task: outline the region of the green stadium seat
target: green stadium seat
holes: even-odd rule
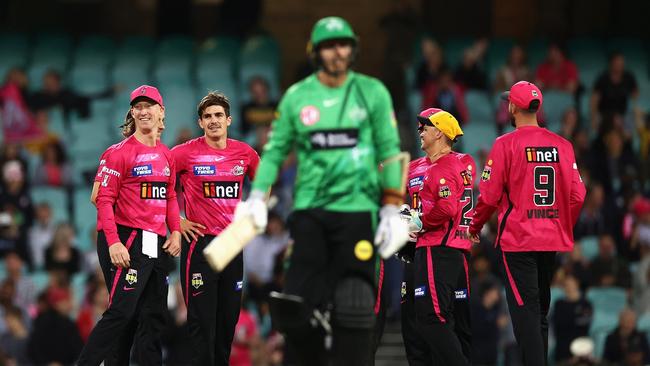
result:
[[[246,40],[242,46],[240,54],[240,62],[242,67],[249,64],[269,64],[277,73],[280,65],[280,51],[278,43],[273,38],[266,36],[255,36]]]
[[[599,247],[598,240],[598,236],[588,236],[580,239],[579,243],[582,254],[584,258],[591,262],[598,254]]]
[[[114,40],[109,37],[100,35],[86,35],[80,39],[74,52],[73,63],[76,67],[83,66],[93,65],[97,67],[107,67],[112,64],[113,59],[114,59],[116,46]]]
[[[56,223],[65,222],[69,221],[69,217],[67,207],[67,194],[65,190],[61,188],[39,186],[32,187],[31,192],[32,201],[36,204],[43,202],[48,202],[51,207],[53,216],[53,221]]]
[[[37,35],[30,57],[31,64],[28,70],[28,75],[30,82],[30,88],[37,91],[42,85],[42,78],[46,71],[50,69],[54,69],[62,73],[66,71],[69,65],[72,48],[72,42],[69,36],[53,34],[44,34]]]
[[[594,313],[589,332],[589,336],[594,340],[594,356],[601,359],[604,349],[606,338],[618,325],[618,313],[614,314],[594,309]]]
[[[551,90],[543,91],[543,108],[546,119],[546,125],[549,130],[556,132],[558,131],[561,125],[562,117],[565,111],[574,106],[574,99],[572,95],[568,93]]]
[[[30,276],[35,288],[36,293],[40,293],[48,287],[49,283],[49,276],[47,272],[43,270],[38,270],[34,272]]]
[[[594,310],[611,314],[617,317],[620,312],[626,307],[627,301],[627,296],[624,289],[616,287],[594,287],[588,289],[586,296],[588,300],[592,303]]]
[[[527,58],[528,63],[530,70],[534,72],[539,65],[545,61],[548,51],[548,47],[549,43],[548,39],[544,38],[536,38],[529,42],[526,48]]]
[[[105,91],[110,85],[108,78],[107,69],[103,66],[87,65],[85,66],[76,66],[71,69],[69,73],[70,84],[74,90],[82,94],[93,94]]]
[[[165,130],[162,136],[162,140],[169,148],[173,147],[178,133],[181,129],[186,127],[191,129],[195,128],[197,117],[195,108],[198,103],[194,88],[188,85],[164,84],[160,84],[159,90],[163,96],[165,103]]]
[[[26,35],[19,33],[0,33],[0,55],[3,55],[0,58],[0,77],[3,81],[7,72],[12,68],[18,66],[25,67],[28,60],[28,47],[29,43]]]
[[[549,290],[551,291],[550,312],[552,312],[554,308],[555,303],[559,300],[565,298],[566,296],[564,289],[561,287],[554,286]]]
[[[444,58],[447,64],[450,68],[455,69],[457,65],[459,65],[462,60],[464,51],[468,48],[473,44],[475,40],[470,37],[455,37],[449,39],[442,45],[444,53]]]
[[[85,239],[87,238],[87,234],[96,224],[97,211],[95,206],[89,201],[92,185],[87,185],[86,188],[79,188],[74,191],[74,205],[75,209],[74,218],[74,223],[77,233],[77,237]],[[92,250],[90,240],[78,240],[78,249],[85,251]]]
[[[496,78],[496,75],[498,71],[507,61],[511,49],[515,44],[514,40],[507,38],[496,38],[489,41],[489,45],[487,51],[485,61],[486,70],[488,75],[488,80],[493,83]]]
[[[497,138],[495,124],[492,122],[476,120],[462,126],[464,134],[460,139],[460,146],[462,152],[470,154],[475,157],[478,156],[478,152],[483,149],[488,151],[492,148],[493,142]]]
[[[465,102],[469,111],[470,120],[485,121],[489,121],[494,119],[494,111],[491,106],[490,98],[486,92],[475,90],[468,90],[465,94]]]
[[[646,312],[647,313],[639,314],[639,315],[637,323],[637,327],[639,331],[644,332],[646,333],[646,337],[650,340],[650,313]]]
[[[224,78],[234,78],[237,73],[238,58],[240,50],[240,44],[236,39],[229,37],[213,37],[204,41],[198,51],[197,58],[197,80],[216,80]]]

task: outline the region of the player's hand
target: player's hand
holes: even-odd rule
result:
[[[248,199],[238,204],[235,211],[235,221],[247,216],[252,220],[258,235],[264,232],[266,228],[268,219],[268,209],[264,197],[264,193],[257,191],[252,191]]]
[[[379,254],[385,259],[389,258],[401,248],[409,239],[409,229],[408,225],[400,216],[399,208],[394,205],[387,204],[382,207],[380,211],[380,222],[375,237],[374,242],[378,249]]]
[[[176,257],[180,254],[181,249],[180,240],[181,234],[177,231],[173,231],[170,236],[165,242],[162,247],[164,251],[173,256]]]
[[[474,234],[471,233],[468,228],[465,234],[467,239],[471,241],[472,243],[476,243],[475,244],[480,242],[480,236],[478,233]]]
[[[109,246],[109,254],[111,259],[111,263],[117,267],[124,268],[128,268],[130,265],[130,256],[128,251],[124,245],[120,242],[116,242]]]
[[[181,217],[180,224],[181,228],[181,232],[183,236],[188,243],[194,240],[198,240],[198,236],[203,237],[204,235],[201,230],[205,230],[206,228],[203,224],[196,223]],[[189,239],[192,238],[192,240]]]
[[[409,237],[411,233],[419,233],[422,229],[422,223],[418,213],[414,210],[410,208],[407,204],[403,204],[400,208],[400,218],[408,225]]]

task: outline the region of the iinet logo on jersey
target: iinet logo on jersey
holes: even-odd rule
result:
[[[559,153],[556,147],[526,147],[526,156],[527,162],[532,163],[559,163]]]
[[[167,197],[166,193],[167,189],[167,183],[161,182],[142,182],[140,186],[140,199],[166,199]]]
[[[239,182],[234,181],[226,182],[203,182],[203,192],[205,198],[232,199],[238,199],[240,195],[240,187]]]

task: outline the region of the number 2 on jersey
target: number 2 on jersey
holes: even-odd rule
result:
[[[534,185],[536,193],[534,193],[534,202],[536,206],[553,206],[555,199],[555,171],[553,167],[549,166],[536,166],[534,169]]]
[[[473,209],[474,201],[473,196],[473,192],[472,188],[465,188],[462,196],[459,203],[463,204],[462,212],[460,221],[459,226],[469,227],[472,217],[467,215],[469,211]]]

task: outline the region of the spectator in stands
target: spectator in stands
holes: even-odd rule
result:
[[[35,172],[34,179],[34,185],[43,185],[57,187],[69,186],[73,183],[72,180],[71,168],[68,163],[66,154],[60,142],[55,141],[45,146],[41,154],[41,160]]]
[[[184,128],[181,128],[176,137],[175,141],[174,146],[182,144],[194,138],[195,137],[193,132],[192,129],[186,127],[182,127]]]
[[[34,225],[28,230],[28,243],[32,266],[38,269],[43,268],[45,261],[45,251],[47,247],[51,243],[56,227],[53,221],[51,206],[46,202],[42,202],[36,205],[35,214],[35,220]]]
[[[69,365],[74,363],[81,351],[83,344],[75,323],[71,320],[70,316],[73,306],[69,288],[60,288],[54,287],[49,289],[46,296],[48,305],[44,312],[40,313],[34,321],[28,344],[28,354],[34,364],[46,364],[57,363],[65,365]]]
[[[431,84],[423,91],[422,108],[426,108],[433,105],[454,115],[461,124],[468,122],[470,117],[461,89],[454,81],[450,70],[445,69],[440,72],[436,85]]]
[[[6,331],[7,327],[4,316],[6,310],[15,306],[14,302],[15,296],[16,291],[14,282],[9,279],[4,279],[0,284],[0,334]]]
[[[258,304],[266,299],[271,290],[278,290],[273,283],[273,274],[276,256],[285,249],[289,241],[289,235],[284,225],[282,218],[275,212],[270,212],[268,218],[268,223],[265,232],[253,239],[251,243],[244,248],[244,259],[248,290],[251,299]]]
[[[109,298],[108,293],[103,283],[95,284],[91,283],[84,302],[82,305],[76,320],[76,324],[83,342],[86,342],[94,326],[101,317],[108,306],[108,302]]]
[[[617,286],[627,289],[631,289],[631,274],[629,268],[629,264],[622,258],[616,255],[616,245],[613,237],[608,234],[604,234],[599,237],[599,249],[598,256],[594,258],[590,265],[590,270],[593,280],[594,286]]]
[[[576,242],[572,252],[568,253],[568,256],[561,256],[566,258],[561,268],[562,273],[565,277],[573,277],[578,281],[580,290],[584,292],[591,282],[591,275],[589,271],[589,262],[582,254],[582,249],[580,243]],[[566,285],[562,281],[559,285]]]
[[[96,253],[97,247],[97,232],[96,227],[94,224],[89,230],[89,235],[87,239],[92,243],[88,246],[91,250],[82,251],[82,271],[86,273],[94,273],[100,266],[99,260]]]
[[[577,133],[580,129],[580,124],[579,117],[577,111],[575,107],[570,107],[564,111],[562,115],[560,131],[558,131],[560,135],[569,141],[574,142],[575,137]]]
[[[611,125],[608,127],[604,127],[600,138],[595,140],[590,151],[588,165],[592,180],[601,183],[603,186],[606,197],[612,200],[632,191],[637,186],[639,166],[637,157],[632,149],[631,144],[626,143],[621,129]]]
[[[423,60],[418,68],[416,78],[416,88],[424,94],[426,89],[433,87],[435,88],[442,70],[449,70],[443,58],[443,51],[436,41],[430,38],[424,38],[421,42],[421,48]]]
[[[511,50],[507,62],[497,73],[493,90],[500,92],[508,88],[515,83],[522,80],[529,81],[533,81],[533,75],[527,63],[527,56],[524,49],[521,45],[514,45]]]
[[[19,143],[41,139],[45,134],[45,130],[38,124],[37,117],[31,112],[31,96],[28,90],[28,79],[25,71],[20,68],[13,68],[7,74],[4,83],[0,88],[0,121],[2,125],[4,143]],[[43,114],[39,117],[46,117]]]
[[[73,227],[68,223],[64,223],[57,226],[51,245],[46,249],[45,256],[45,266],[46,270],[63,274],[69,279],[80,270],[81,255],[78,249],[74,247],[74,237],[75,235]]]
[[[20,165],[23,172],[28,172],[28,162],[25,156],[24,150],[22,149],[22,145],[17,143],[8,143],[4,142],[0,148],[0,172],[6,163],[12,161],[17,161]],[[25,185],[29,187],[29,177],[25,176]],[[4,186],[4,179],[0,183],[0,187]]]
[[[257,326],[255,319],[252,315],[246,308],[242,307],[240,311],[239,318],[235,330],[230,357],[229,361],[229,365],[234,366],[253,366],[252,362],[254,350],[259,348],[261,345],[258,333]]]
[[[646,188],[647,183],[650,179],[650,113],[646,113],[643,109],[636,107],[634,111],[634,115],[636,127],[636,131],[638,135],[639,145],[638,151],[639,153],[639,158],[641,166],[641,186]]]
[[[454,79],[455,81],[463,91],[468,89],[487,90],[487,77],[482,65],[483,58],[487,49],[488,43],[487,39],[483,38],[478,40],[470,47],[464,51],[462,61],[455,70]]]
[[[3,183],[0,187],[0,225],[0,253],[3,254],[8,250],[16,250],[24,260],[29,260],[29,256],[27,252],[27,232],[33,221],[33,210],[32,203],[26,183],[25,178],[25,174],[19,161],[13,160],[4,164],[2,168],[2,179]]]
[[[34,307],[36,298],[36,288],[31,278],[27,275],[23,261],[16,252],[10,252],[5,256],[6,272],[7,278],[13,282],[15,286],[15,292],[13,304],[26,311],[28,311]]]
[[[550,43],[546,60],[538,66],[535,77],[536,79],[535,84],[539,86],[542,90],[554,90],[575,94],[578,88],[578,70],[574,62],[566,58],[565,53],[561,46],[557,43]]]
[[[90,107],[90,102],[94,99],[111,98],[119,88],[112,86],[98,93],[90,94],[82,94],[62,85],[62,78],[59,72],[53,69],[46,72],[43,77],[43,87],[31,97],[31,106],[35,111],[46,110],[56,107],[61,107],[66,119],[72,111],[77,112],[80,118],[88,118],[91,112]]]
[[[607,221],[608,218],[605,209],[605,195],[603,186],[598,182],[587,185],[587,196],[574,230],[574,238],[578,240],[583,237],[588,236],[596,236],[612,231]]]
[[[606,115],[612,115],[625,116],[628,109],[628,103],[630,98],[636,99],[638,96],[638,85],[635,76],[630,72],[625,69],[625,63],[624,56],[620,53],[616,52],[610,55],[608,69],[599,76],[595,83],[591,99],[591,108],[592,126],[595,130]]]
[[[0,335],[0,347],[7,358],[6,365],[29,365],[29,360],[27,356],[27,349],[28,331],[27,326],[24,320],[24,315],[22,311],[19,307],[10,307],[5,309],[4,316],[7,330]]]
[[[638,197],[632,204],[632,208],[634,224],[631,235],[630,242],[630,250],[633,251],[638,252],[640,258],[644,258],[650,255],[650,200],[644,197]]]
[[[589,330],[592,319],[593,309],[591,303],[583,297],[577,279],[572,276],[567,276],[564,281],[564,290],[566,297],[555,302],[553,313],[551,320],[555,334],[556,342],[555,360],[559,363],[568,360],[571,356],[570,347],[571,343],[574,339],[588,335]]]
[[[496,364],[498,353],[499,337],[501,329],[507,325],[508,321],[506,316],[502,311],[502,306],[503,300],[501,296],[501,291],[497,281],[488,281],[483,283],[478,287],[473,287],[473,295],[470,302],[470,307],[472,323],[472,364],[481,365],[492,365]]]
[[[650,314],[650,257],[646,257],[639,265],[634,274],[633,285],[633,297],[632,295],[634,309],[640,314]]]
[[[630,364],[630,361],[637,359],[642,362],[634,363],[642,365],[650,363],[650,353],[648,340],[645,334],[636,329],[637,315],[632,309],[625,309],[620,314],[618,327],[611,333],[606,338],[603,356],[603,360],[615,364]]]
[[[250,101],[242,106],[241,115],[241,135],[247,137],[254,137],[255,142],[251,145],[259,152],[263,146],[262,142],[265,142],[271,123],[275,118],[275,113],[278,102],[270,98],[270,87],[268,81],[260,76],[254,76],[248,83],[248,90],[250,97]]]

